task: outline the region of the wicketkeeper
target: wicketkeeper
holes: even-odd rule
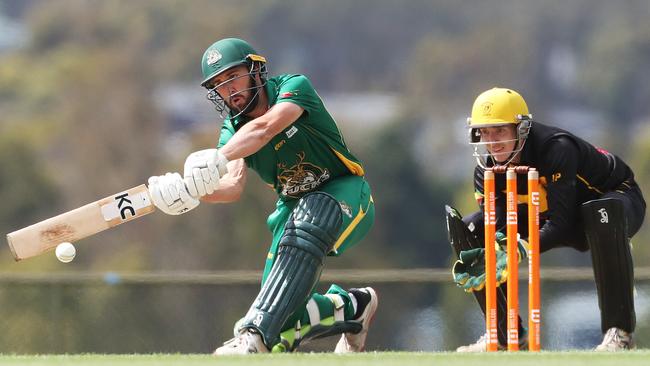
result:
[[[447,206],[447,222],[450,242],[459,259],[453,266],[454,281],[468,292],[473,292],[485,315],[484,218],[483,172],[487,167],[524,165],[537,168],[540,175],[540,252],[559,247],[571,247],[579,251],[591,251],[601,317],[601,328],[605,338],[595,349],[599,351],[614,351],[634,348],[633,334],[635,327],[635,315],[633,293],[634,281],[630,239],[639,229],[644,219],[646,204],[630,167],[616,155],[594,146],[569,132],[534,121],[522,96],[512,89],[494,88],[480,94],[474,103],[468,123],[470,140],[477,162],[474,174],[475,196],[479,204],[480,211],[463,218],[455,209]],[[497,281],[500,285],[497,291],[498,338],[501,349],[507,344],[506,301],[506,272],[505,235],[506,219],[505,174],[496,174],[495,181],[497,225]],[[527,194],[526,179],[518,179],[519,259],[527,258]],[[476,343],[458,348],[458,352],[481,352],[486,350],[485,334]],[[527,347],[527,334],[519,318],[520,347]]]
[[[183,176],[177,173],[151,177],[148,182],[153,201],[163,211],[172,215],[182,214],[196,207],[201,202],[236,202],[244,189],[248,168],[254,170],[279,196],[274,212],[268,217],[267,224],[273,236],[263,273],[261,290],[246,314],[235,326],[235,337],[215,350],[216,355],[259,353],[273,351],[293,351],[301,342],[320,337],[342,334],[334,352],[355,352],[364,350],[368,328],[377,308],[378,296],[371,287],[345,290],[334,284],[324,295],[314,292],[327,256],[339,256],[363,238],[374,222],[374,205],[361,162],[350,152],[336,124],[308,79],[304,75],[290,74],[268,77],[265,59],[243,40],[228,37],[213,44],[205,51],[202,60],[203,85],[208,91],[207,97],[225,118],[217,148],[198,151],[189,155],[185,163]]]

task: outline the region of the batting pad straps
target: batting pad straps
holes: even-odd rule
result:
[[[345,309],[344,310],[345,303],[343,299],[340,295],[334,294],[326,294],[325,297],[329,298],[329,299],[332,303],[334,307],[334,320],[337,321],[344,321],[345,319],[344,313]]]
[[[320,275],[325,257],[337,239],[342,223],[342,216],[339,203],[331,196],[325,193],[318,192],[307,195],[300,199],[286,223],[284,234],[280,241],[277,258],[259,294],[245,317],[242,327],[257,329],[270,349],[280,340],[279,335],[282,327],[290,315],[306,302]]]

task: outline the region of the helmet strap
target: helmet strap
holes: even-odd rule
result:
[[[255,90],[255,94],[252,96],[251,100],[244,109],[239,115],[246,115],[250,113],[256,109],[260,101],[260,92],[266,83],[266,81],[263,77],[262,68],[262,64],[259,64],[259,68],[255,72],[255,66],[256,62],[252,60],[249,72],[249,77],[253,86]],[[261,81],[262,82],[258,83],[255,76],[259,75]]]

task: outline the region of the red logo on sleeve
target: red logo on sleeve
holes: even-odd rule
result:
[[[288,98],[293,97],[297,95],[297,92],[292,91],[290,92],[285,92],[281,94],[280,93],[280,98]]]
[[[596,147],[596,150],[602,154],[605,155],[610,155],[609,151],[606,150],[602,148],[598,147]]]

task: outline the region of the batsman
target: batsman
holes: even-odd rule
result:
[[[324,295],[315,292],[327,256],[339,256],[362,239],[372,226],[374,219],[374,205],[361,162],[350,152],[340,131],[306,76],[295,74],[285,74],[268,78],[266,59],[255,51],[249,43],[241,39],[227,38],[218,41],[207,48],[202,59],[203,87],[207,88],[207,97],[225,120],[216,147],[191,153],[185,161],[183,177],[178,173],[150,177],[149,183],[152,199],[158,208],[171,215],[182,214],[196,207],[200,201],[215,203],[235,202],[239,199],[245,187],[248,168],[254,170],[278,195],[275,211],[268,216],[267,225],[272,235],[263,273],[261,289],[245,315],[235,324],[235,337],[216,349],[215,355],[294,351],[301,342],[331,335],[342,335],[334,351],[338,353],[363,351],[369,326],[376,312],[378,301],[377,293],[370,287],[345,290],[333,284]]]
[[[634,348],[633,333],[635,329],[634,280],[630,238],[639,230],[644,218],[646,206],[642,193],[629,166],[616,155],[597,147],[567,131],[534,121],[522,96],[514,90],[503,88],[493,88],[479,95],[475,101],[468,121],[469,141],[473,146],[477,164],[474,173],[475,196],[481,210],[463,218],[453,207],[447,206],[447,223],[450,242],[458,258],[453,267],[454,282],[466,291],[474,294],[485,315],[484,207],[483,174],[486,168],[498,166],[529,166],[538,169],[540,177],[540,253],[561,247],[570,247],[582,252],[590,251],[595,278],[601,318],[601,329],[604,335],[602,343],[596,347],[596,351],[616,351]],[[498,342],[502,350],[507,343],[507,306],[505,237],[506,217],[505,174],[496,174],[495,181],[497,272],[497,292]],[[517,188],[518,204],[518,247],[520,260],[527,257],[527,188],[525,179],[519,179]],[[486,352],[486,334],[475,343],[457,348],[459,352]],[[527,347],[527,334],[519,317],[520,349]]]

